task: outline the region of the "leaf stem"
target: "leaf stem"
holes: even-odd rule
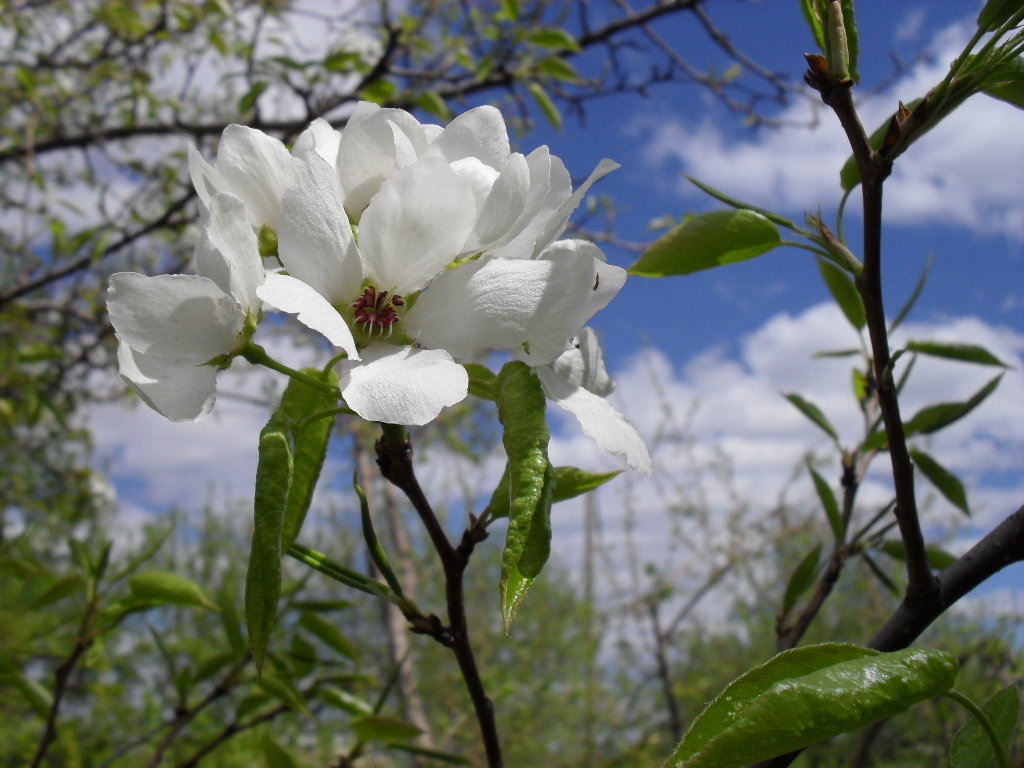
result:
[[[263,347],[250,341],[243,348],[238,355],[254,365],[262,365],[278,372],[282,373],[311,387],[332,394],[337,397],[341,398],[341,393],[338,387],[333,386],[315,377],[289,367],[270,357]]]
[[[955,689],[951,689],[942,695],[957,702],[967,709],[979,724],[986,734],[995,753],[1000,768],[1010,768],[1009,758],[1003,745],[995,731],[990,720],[983,710],[973,701],[963,693]]]

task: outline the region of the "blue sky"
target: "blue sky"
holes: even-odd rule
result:
[[[732,489],[712,484],[705,497],[710,512],[729,507],[731,493],[749,499],[754,516],[771,503],[808,450],[833,467],[828,441],[778,395],[783,391],[800,391],[824,408],[849,444],[857,441],[859,421],[849,393],[850,362],[811,360],[815,350],[854,346],[852,331],[832,306],[809,253],[784,248],[750,262],[686,277],[659,280],[631,279],[614,302],[594,319],[619,386],[616,402],[655,447],[656,474],[651,480],[618,481],[602,498],[608,510],[647,507],[636,533],[653,559],[663,555],[666,520],[652,499],[669,506],[683,479],[724,453],[733,464]],[[976,515],[970,525],[943,500],[927,500],[928,531],[960,552],[1024,499],[1024,333],[1024,183],[1019,172],[1024,155],[1024,113],[980,95],[901,158],[887,189],[886,305],[892,315],[910,292],[930,253],[934,258],[931,280],[896,343],[919,337],[984,344],[1012,366],[999,391],[973,415],[930,442],[929,451],[967,481]],[[650,98],[622,97],[591,103],[585,126],[569,118],[561,134],[543,126],[521,142],[527,151],[544,142],[582,180],[603,156],[624,166],[598,183],[597,192],[611,196],[620,208],[615,234],[627,240],[647,240],[650,219],[719,207],[681,179],[685,171],[733,195],[798,219],[818,207],[829,221],[839,198],[838,170],[847,153],[841,133],[827,112],[820,110],[816,128],[747,129],[696,85],[655,88]],[[124,516],[142,520],[175,503],[195,507],[207,500],[243,499],[251,487],[257,435],[266,412],[224,396],[209,419],[198,424],[171,424],[144,408],[102,407],[94,415],[98,444],[122,496]],[[908,64],[919,51],[933,56],[911,67],[886,90],[860,104],[870,131],[901,99],[908,102],[936,82],[973,27],[977,4],[957,2],[860,3],[861,91],[867,92],[892,72],[889,52],[897,50]],[[747,55],[799,83],[812,42],[795,1],[750,3],[721,0],[707,4],[713,19]],[[908,391],[905,415],[926,403],[966,398],[987,380],[992,370],[923,360]],[[619,467],[581,435],[570,418],[555,417],[554,460],[594,469]],[[688,15],[658,28],[664,37],[683,36],[691,62],[730,65]],[[495,482],[502,463],[497,458],[480,471],[437,460],[424,473],[433,493],[451,493],[461,472]],[[580,533],[578,504],[567,503],[556,522],[556,547],[571,564]],[[880,461],[860,492],[865,508],[886,502],[891,491]],[[220,381],[221,392],[258,392],[262,380],[238,364]],[[812,115],[810,102],[780,109],[780,116],[804,123]],[[660,435],[675,430],[694,439],[689,453]],[[995,583],[1010,588],[1021,577],[1018,565]],[[610,261],[627,267],[633,257],[609,248]],[[801,479],[790,498],[810,499],[810,487]],[[851,204],[846,231],[855,233],[860,224]],[[280,353],[296,361],[307,353],[284,345]],[[627,523],[609,510],[606,531]],[[344,483],[323,493],[346,494]]]

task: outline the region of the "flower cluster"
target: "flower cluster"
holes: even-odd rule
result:
[[[489,106],[469,110],[445,127],[423,124],[405,111],[361,103],[340,133],[323,120],[314,121],[289,152],[279,141],[255,130],[232,124],[224,131],[215,163],[208,163],[192,147],[189,168],[205,214],[196,253],[197,275],[148,277],[122,273],[113,276],[107,306],[120,341],[121,377],[154,408],[173,420],[198,419],[213,406],[215,370],[250,342],[263,302],[321,333],[348,357],[340,383],[345,404],[364,419],[419,426],[467,396],[469,376],[458,361],[493,350],[510,350],[534,367],[549,398],[578,417],[585,432],[640,471],[650,471],[650,455],[634,429],[604,398],[609,384],[592,331],[582,328],[624,285],[625,270],[608,264],[598,246],[584,240],[557,240],[590,185],[617,166],[605,159],[575,192],[565,166],[543,146],[527,155],[511,151],[501,112]],[[260,244],[276,242],[276,265],[264,271]]]

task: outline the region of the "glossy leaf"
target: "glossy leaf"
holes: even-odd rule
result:
[[[292,444],[286,429],[286,419],[281,411],[276,411],[262,431],[260,437],[254,501],[254,526],[248,571],[246,576],[245,603],[249,640],[258,673],[261,673],[268,647],[270,634],[276,621],[277,604],[281,589],[281,566],[283,526],[293,468]]]
[[[800,598],[813,583],[817,572],[820,560],[821,545],[819,544],[805,556],[794,570],[788,582],[784,595],[781,614],[784,618]]]
[[[362,741],[405,741],[416,737],[422,732],[419,728],[405,721],[392,717],[375,714],[371,714],[352,720],[350,725],[357,738]]]
[[[821,274],[833,298],[847,319],[855,329],[859,330],[864,327],[866,320],[865,310],[862,299],[855,286],[853,280],[848,273],[834,264],[819,257],[818,266]]]
[[[808,469],[812,477],[816,492],[824,510],[834,537],[835,541],[840,541],[843,536],[843,525],[838,502],[828,482],[808,463]]]
[[[977,720],[972,716],[956,734],[950,747],[950,760],[953,768],[988,768],[996,765],[996,758],[992,743]],[[1011,684],[997,692],[982,708],[1004,748],[1008,751],[1017,725],[1020,707],[1019,696],[1016,686]]]
[[[855,731],[877,720],[897,714],[920,702],[950,690],[957,674],[956,658],[942,651],[915,648],[889,653],[880,653],[853,645],[833,643],[802,647],[783,652],[737,679],[698,716],[665,766],[669,768],[737,768],[801,748],[844,732]]]
[[[300,531],[312,499],[326,455],[334,419],[330,417],[310,419],[315,415],[328,411],[337,405],[335,395],[330,392],[310,386],[296,379],[291,379],[282,397],[280,409],[287,418],[293,446],[293,468],[282,530],[282,550],[286,550],[294,541]],[[323,381],[326,385],[337,387],[339,378],[333,370],[325,373],[316,369],[306,368],[301,371],[308,376]]]
[[[915,465],[920,471],[948,501],[970,516],[970,510],[968,504],[964,485],[958,478],[929,455],[917,449],[910,449],[910,455]]]
[[[781,244],[777,226],[762,214],[749,210],[718,210],[691,217],[655,241],[629,269],[630,274],[651,277],[689,274],[714,267],[744,261],[761,255]]]
[[[175,573],[155,570],[151,570],[136,575],[130,578],[128,582],[132,595],[153,604],[171,604],[196,606],[216,610],[220,610],[205,594],[198,584],[187,578]]]
[[[505,632],[509,631],[517,609],[530,585],[539,574],[549,555],[551,538],[550,515],[554,485],[554,473],[547,456],[547,447],[550,435],[545,415],[545,397],[539,381],[524,362],[514,361],[506,364],[498,375],[495,388],[499,418],[503,426],[503,443],[508,460],[510,517],[501,566],[500,591]]]
[[[977,345],[927,341],[909,341],[906,347],[908,350],[927,355],[932,356],[996,367],[1008,368],[1011,367],[1004,363],[983,347]]]
[[[809,419],[826,433],[838,444],[838,435],[835,429],[825,415],[816,405],[797,394],[793,393],[788,393],[783,396]]]

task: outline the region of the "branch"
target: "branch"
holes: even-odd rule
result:
[[[484,688],[468,633],[463,586],[465,569],[474,546],[486,536],[486,530],[474,523],[464,535],[458,547],[453,547],[418,483],[412,463],[413,449],[402,428],[391,425],[383,425],[384,433],[376,445],[378,464],[384,477],[405,493],[421,519],[440,559],[444,573],[446,601],[449,624],[447,631],[431,633],[435,639],[452,649],[474,708],[487,756],[489,768],[502,768],[503,764],[499,739],[492,703]]]

